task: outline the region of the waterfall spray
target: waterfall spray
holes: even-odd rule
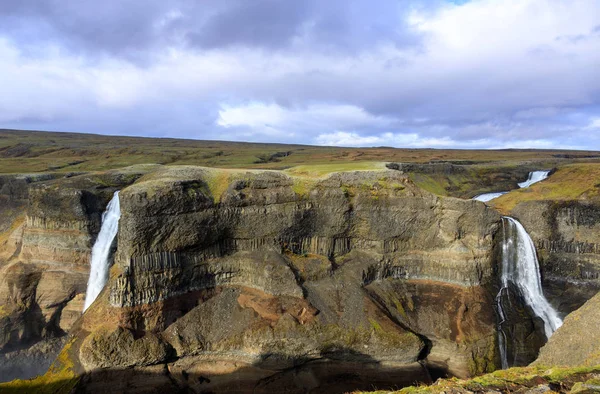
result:
[[[110,249],[118,230],[118,224],[120,216],[120,204],[117,190],[109,203],[106,210],[102,216],[101,228],[92,250],[91,259],[90,276],[88,282],[85,300],[84,311],[93,303],[105,285],[108,279]]]

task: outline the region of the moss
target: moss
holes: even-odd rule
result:
[[[220,202],[222,196],[228,188],[232,180],[231,177],[232,174],[228,171],[211,171],[206,179],[207,186],[215,202]]]
[[[293,182],[292,189],[299,197],[303,198],[308,197],[311,190],[313,190],[317,183],[318,180],[304,177],[292,177]]]
[[[0,383],[0,392],[5,393],[27,393],[48,394],[66,394],[71,392],[78,383],[79,378],[74,371],[74,364],[70,357],[71,349],[75,340],[71,339],[63,348],[55,361],[46,374],[32,379],[24,380],[17,379],[6,383]]]
[[[5,305],[0,305],[0,318],[2,318],[10,315],[10,313],[7,309]]]
[[[468,365],[469,369],[469,373],[473,376],[494,372],[496,369],[496,362],[495,362],[497,354],[496,349],[497,347],[495,341],[489,341],[488,346],[484,349],[483,354],[478,353],[474,353],[469,361]]]
[[[429,192],[442,196],[447,196],[448,194],[446,190],[447,183],[443,182],[443,181],[424,174],[419,174],[411,173],[409,176],[412,181],[419,187]]]
[[[394,298],[393,300],[394,306],[395,304],[396,309],[402,317],[406,318],[408,317],[406,312],[401,302],[398,300]]]
[[[381,326],[378,322],[373,319],[369,319],[369,321],[371,325],[375,331],[375,332],[379,333],[383,332],[383,330]]]
[[[395,392],[401,394],[422,394],[450,392],[481,392],[490,391],[513,392],[521,392],[527,389],[546,384],[553,384],[573,389],[585,387],[577,382],[590,386],[595,386],[599,380],[595,375],[600,373],[600,366],[592,367],[562,368],[549,368],[539,366],[537,367],[523,367],[497,371],[468,380],[450,379],[439,380],[431,386],[411,386]]]

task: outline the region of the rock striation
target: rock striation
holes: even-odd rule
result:
[[[77,392],[119,391],[270,392],[285,389],[290,392],[336,392],[377,388],[389,389],[449,376],[468,377],[498,368],[497,320],[494,305],[499,286],[498,246],[501,242],[501,215],[481,202],[434,195],[415,185],[410,175],[394,170],[336,173],[317,180],[291,176],[275,171],[217,170],[191,166],[151,166],[31,183],[21,222],[12,226],[3,251],[0,305],[7,305],[0,315],[0,348],[7,353],[69,333],[69,341],[53,370],[65,365],[78,377]],[[94,303],[81,317],[91,247],[100,226],[100,216],[115,190],[120,190],[121,218],[109,283]],[[536,239],[546,254],[546,280],[560,251],[574,268],[584,264],[579,255],[596,255],[592,239],[579,236],[570,219],[560,219],[560,236],[539,237],[556,228],[544,222]],[[512,329],[514,359],[523,364],[533,361],[542,342],[540,325],[516,297]],[[593,275],[569,271],[571,284],[595,280]],[[565,303],[567,293],[556,294],[554,300]]]
[[[480,202],[435,196],[419,188],[405,175],[397,171],[335,173],[304,188],[301,180],[278,172],[232,172],[221,186],[215,184],[214,170],[196,167],[165,167],[120,191],[121,217],[114,267],[107,288],[71,333],[81,340],[76,363],[85,375],[85,387],[93,387],[102,375],[95,370],[133,368],[140,372],[118,375],[126,380],[151,372],[153,365],[165,365],[171,383],[180,389],[227,391],[235,381],[237,391],[266,391],[282,385],[297,393],[311,386],[321,389],[345,376],[358,381],[347,389],[370,388],[375,381],[388,388],[448,375],[466,376],[494,369],[498,359],[492,291],[497,286],[493,244],[500,216]],[[115,356],[115,345],[144,357]],[[202,385],[185,377],[201,376]]]

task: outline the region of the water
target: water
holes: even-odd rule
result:
[[[117,190],[109,203],[106,210],[102,216],[101,228],[92,250],[90,274],[85,299],[84,311],[93,303],[104,287],[108,279],[109,269],[109,258],[111,246],[118,230],[118,224],[120,216],[120,204]]]
[[[519,188],[526,188],[530,186],[535,183],[539,182],[547,178],[550,172],[551,171],[532,171],[534,172],[529,172],[527,180],[518,184]],[[502,192],[498,192],[486,193],[478,195],[471,199],[483,202],[487,202],[491,200],[499,197],[509,192],[508,191],[504,191]]]
[[[522,225],[512,217],[502,217],[503,229],[501,288],[496,298],[499,318],[499,337],[500,353],[502,360],[502,368],[508,368],[506,345],[506,335],[502,327],[505,320],[505,314],[501,300],[503,292],[509,292],[509,284],[513,285],[536,316],[542,319],[544,323],[544,332],[547,339],[562,325],[562,321],[555,310],[548,302],[543,294],[536,251],[533,242]]]
[[[495,192],[493,193],[486,193],[475,196],[473,199],[478,201],[485,202],[489,201],[507,193],[509,192]]]
[[[535,183],[539,182],[547,178],[550,171],[534,171],[529,173],[528,178],[526,181],[519,183],[518,184],[520,188],[526,188],[530,186]]]

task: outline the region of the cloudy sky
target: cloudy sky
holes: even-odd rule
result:
[[[458,148],[502,148],[511,147],[600,149],[600,0],[483,0],[461,1],[437,0],[301,0],[103,0],[21,0],[0,2],[0,128],[32,129],[185,138],[298,143],[323,145]]]

